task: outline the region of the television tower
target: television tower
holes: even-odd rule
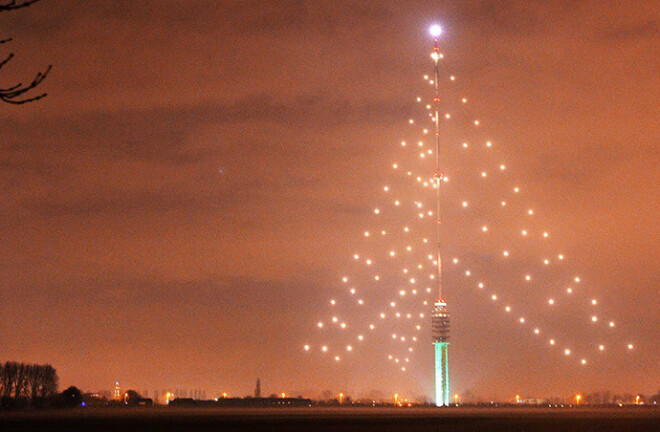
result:
[[[434,305],[432,313],[432,333],[435,355],[435,400],[436,406],[448,406],[450,402],[448,359],[449,331],[450,322],[446,302],[442,296],[442,265],[441,250],[440,185],[444,176],[440,169],[440,157],[439,112],[440,99],[439,86],[439,60],[441,56],[439,49],[439,37],[441,33],[440,25],[433,25],[429,30],[434,39],[434,48],[431,56],[434,61],[434,85],[435,93],[434,98],[435,116],[436,170],[434,174],[436,193],[437,250],[436,255],[437,264],[435,277],[438,298]]]

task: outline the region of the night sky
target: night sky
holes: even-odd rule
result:
[[[588,307],[565,310],[556,326],[558,339],[569,333],[577,346],[605,342],[613,348],[584,368],[553,351],[506,316],[457,271],[448,270],[445,280],[453,327],[450,350],[452,393],[495,397],[569,395],[577,391],[656,392],[659,386],[660,269],[659,190],[660,7],[654,1],[504,1],[364,2],[79,1],[44,0],[26,9],[0,14],[0,36],[15,38],[1,50],[18,56],[0,73],[0,85],[24,82],[52,62],[54,70],[39,89],[49,92],[46,99],[22,106],[0,105],[0,359],[54,364],[63,386],[75,385],[86,390],[110,389],[116,381],[135,389],[198,388],[242,396],[251,393],[258,375],[265,393],[319,395],[325,390],[361,395],[401,393],[412,397],[432,395],[433,382],[431,333],[425,327],[414,364],[404,374],[391,366],[382,347],[372,343],[339,362],[301,348],[326,342],[314,324],[329,317],[328,298],[339,298],[338,290],[365,228],[370,225],[397,156],[419,93],[430,91],[422,76],[432,72],[428,26],[435,21],[444,27],[441,43],[446,65],[512,172],[570,265],[570,276],[579,273],[589,297],[598,298],[600,314],[617,320],[616,330],[606,338],[590,327]],[[485,266],[497,245],[480,242],[472,227],[479,221],[447,211],[447,253],[469,257]],[[528,306],[528,316],[550,321],[543,303],[552,280]],[[500,291],[514,297],[517,288],[501,287]],[[635,350],[613,349],[631,342]]]

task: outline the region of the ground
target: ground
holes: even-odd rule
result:
[[[380,432],[397,431],[555,431],[605,432],[610,431],[660,431],[660,409],[650,407],[610,408],[454,408],[443,409],[423,408],[348,408],[234,409],[230,408],[218,409],[181,408],[175,409],[163,407],[139,409],[86,409],[0,413],[0,432],[31,431],[79,431],[83,430],[104,431],[277,431],[376,431]]]

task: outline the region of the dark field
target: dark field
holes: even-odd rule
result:
[[[571,408],[451,408],[447,409],[411,408],[360,408],[222,409],[180,409],[157,408],[135,409],[80,409],[68,411],[55,411],[0,413],[0,432],[23,431],[193,431],[352,431],[356,430],[373,431],[578,431],[660,431],[660,409],[640,408],[611,409]]]

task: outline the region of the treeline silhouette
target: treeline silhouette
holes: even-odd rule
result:
[[[31,406],[38,407],[49,405],[53,398],[57,394],[58,384],[58,377],[55,369],[50,365],[40,365],[8,361],[0,365],[0,408],[15,408]]]

